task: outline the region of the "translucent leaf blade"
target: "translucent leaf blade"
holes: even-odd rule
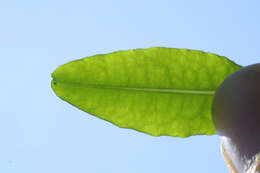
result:
[[[227,76],[241,68],[242,67],[224,57],[209,53],[193,50],[155,47],[148,49],[140,49],[114,52],[106,55],[97,55],[70,62],[57,68],[53,73],[52,87],[57,96],[84,111],[115,124],[121,127],[134,129],[155,136],[165,135],[183,137],[194,135],[204,134],[208,135],[215,134],[215,129],[211,117],[211,104],[215,91]]]

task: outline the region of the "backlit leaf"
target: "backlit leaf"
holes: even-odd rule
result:
[[[57,68],[53,73],[52,87],[57,96],[82,110],[114,124],[120,127],[134,129],[155,136],[165,135],[183,137],[194,135],[204,134],[208,135],[215,134],[215,129],[211,117],[211,104],[215,91],[227,76],[241,68],[241,67],[225,57],[210,53],[195,50],[155,47],[147,49],[140,49],[115,52],[103,55],[97,55],[70,62]]]

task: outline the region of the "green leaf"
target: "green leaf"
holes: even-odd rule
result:
[[[211,104],[215,91],[222,82],[227,76],[241,68],[241,67],[225,57],[213,54],[195,50],[155,47],[147,49],[140,49],[114,52],[104,55],[97,55],[70,62],[57,68],[53,73],[52,87],[57,96],[82,110],[123,128],[130,128],[156,136],[165,135],[183,137],[194,135],[204,134],[208,135],[215,134],[215,129],[211,117]]]

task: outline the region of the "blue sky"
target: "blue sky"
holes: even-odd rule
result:
[[[210,173],[228,172],[219,150],[219,140],[217,136],[197,136],[184,139],[168,137],[154,137],[131,130],[122,129],[83,112],[56,97],[50,87],[51,73],[60,65],[76,59],[101,53],[108,53],[112,51],[159,46],[195,49],[207,51],[226,56],[238,64],[245,65],[260,62],[259,44],[260,36],[259,12],[260,1],[256,0],[243,1],[239,0],[226,1],[222,0],[214,1],[199,0],[195,1],[187,0],[178,1],[174,0],[163,0],[159,1],[147,0],[136,0],[126,1],[112,0],[108,1],[102,0],[91,1],[87,0],[61,1],[55,1],[10,0],[0,2],[0,56],[1,60],[0,111],[0,172],[11,173],[54,173],[58,172],[67,173],[134,173],[171,173],[175,172],[186,173],[191,172]]]

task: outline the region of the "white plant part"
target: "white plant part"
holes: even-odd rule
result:
[[[236,147],[229,138],[222,136],[220,138],[222,142],[221,147],[221,151],[230,173],[238,173],[242,172],[249,173],[260,173],[260,155],[258,154],[250,159],[250,160],[243,159],[243,158],[239,156],[239,153]]]

